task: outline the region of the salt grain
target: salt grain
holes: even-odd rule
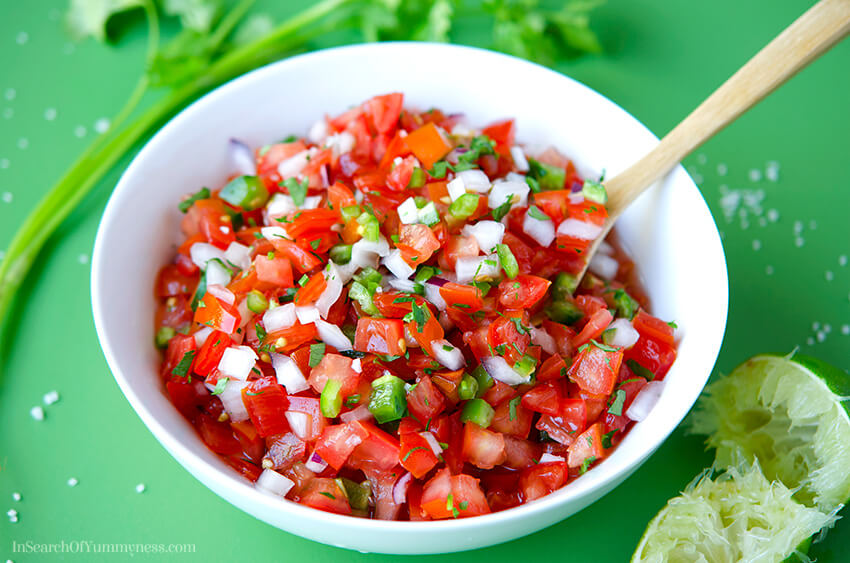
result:
[[[752,247],[754,251],[757,251],[761,249],[761,241],[757,239],[754,239],[752,243]]]
[[[7,204],[12,202],[14,198],[14,196],[10,191],[9,193],[8,191],[3,193],[0,197],[4,203],[8,203]]]
[[[825,273],[825,277],[826,281],[831,281],[834,279],[834,275],[832,271],[826,271]]]
[[[819,322],[816,321],[812,323],[812,331],[816,331],[820,330],[821,326]]]
[[[9,159],[5,158],[1,159],[0,160],[0,169],[8,169],[10,165],[10,163]]]
[[[839,265],[843,267],[847,265],[848,261],[848,259],[846,255],[843,255],[839,256],[838,261]]]
[[[703,153],[701,153],[697,155],[697,162],[702,165],[703,165],[707,163],[707,156]]]
[[[772,182],[778,181],[779,177],[779,163],[776,161],[769,161],[766,166],[765,175],[768,180]]]
[[[721,163],[717,165],[717,174],[720,176],[725,176],[728,172],[728,168],[726,164],[722,163]]]
[[[850,325],[846,324],[843,324],[841,328],[841,333],[844,335],[850,335]]]
[[[73,487],[77,486],[79,482],[77,479],[72,477],[73,478],[68,479],[67,484],[69,487]]]
[[[798,236],[795,240],[795,246],[797,246],[799,248],[803,247],[805,242],[803,238],[799,237]]]
[[[22,498],[21,494],[17,492],[13,492],[15,493],[12,493],[12,497],[13,501],[18,502],[20,502]]]
[[[18,148],[22,150],[24,150],[28,148],[29,144],[29,140],[26,138],[20,138],[17,143]]]
[[[826,337],[826,335],[824,332],[820,331],[816,334],[817,341],[821,343],[825,341]]]
[[[827,323],[828,324],[824,324],[823,328],[823,332],[827,334],[831,333],[832,328],[831,325]]]
[[[43,421],[45,417],[44,411],[41,406],[35,406],[30,409],[30,414],[32,418],[38,421]]]
[[[94,130],[99,133],[104,133],[110,128],[110,123],[109,119],[105,118],[99,118],[94,124]]]
[[[815,342],[813,338],[812,337],[808,337],[806,341],[807,345],[809,346],[813,346]]]
[[[18,513],[15,509],[11,509],[6,512],[10,522],[15,523],[18,521]]]
[[[80,254],[78,257],[78,262],[81,264],[87,264],[89,260],[89,258],[87,254]]]
[[[17,34],[16,39],[16,43],[19,45],[23,45],[27,43],[29,39],[29,35],[26,31],[22,31]]]
[[[4,93],[4,96],[6,100],[11,101],[15,99],[17,93],[15,89],[13,88],[7,88]]]
[[[140,494],[144,492],[146,488],[144,484],[140,483],[135,487],[135,491]]]
[[[754,182],[758,182],[761,181],[762,177],[762,173],[760,170],[756,169],[751,169],[749,172],[749,177],[750,181]]]
[[[11,108],[5,108],[3,112],[3,118],[8,120],[12,118],[14,115],[14,110]]]
[[[87,131],[85,127],[81,125],[78,125],[74,130],[74,134],[77,138],[81,138],[85,136]]]
[[[767,265],[765,269],[765,272],[767,276],[773,275],[774,271],[774,269],[772,265]]]
[[[44,404],[49,406],[54,404],[59,401],[59,393],[54,390],[47,392],[43,397]]]
[[[798,220],[799,221],[795,221],[793,227],[795,235],[796,234],[800,234],[803,230],[803,226],[802,222]]]
[[[697,185],[701,185],[703,183],[704,179],[702,175],[698,173],[694,173],[693,175],[693,179],[694,181]]]
[[[44,113],[44,119],[48,121],[53,121],[57,116],[57,110],[54,108],[47,108]]]
[[[767,219],[771,222],[777,222],[779,218],[779,214],[778,210],[772,208],[767,211]]]

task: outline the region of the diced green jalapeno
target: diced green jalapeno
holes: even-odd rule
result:
[[[360,272],[354,275],[354,279],[365,286],[371,284],[381,284],[383,277],[378,271],[371,267],[367,267],[360,270]]]
[[[496,383],[482,365],[479,365],[471,374],[476,380],[478,387],[476,397],[480,398]]]
[[[351,220],[356,218],[361,215],[361,208],[357,205],[353,205],[351,206],[343,207],[341,210],[341,215],[344,221],[347,222]]]
[[[500,263],[508,278],[513,279],[519,274],[519,270],[518,263],[510,248],[507,244],[500,244],[502,243],[496,245],[496,250]]]
[[[350,507],[355,510],[367,510],[369,498],[371,494],[371,488],[369,482],[365,480],[361,485],[349,479],[343,477],[336,479],[337,484],[346,494]]]
[[[432,266],[421,266],[416,273],[414,277],[414,281],[422,283],[426,281],[432,277],[437,275],[442,272],[440,270]]]
[[[230,181],[219,193],[220,198],[234,206],[250,211],[257,209],[265,204],[269,197],[269,193],[265,185],[261,179],[255,176],[240,176]]]
[[[478,398],[467,401],[462,410],[460,418],[462,422],[473,422],[486,429],[491,423],[494,416],[494,410],[487,402]]]
[[[462,378],[460,383],[458,386],[458,395],[461,400],[467,400],[475,398],[478,391],[478,382],[475,377],[465,373]]]
[[[349,288],[349,298],[359,303],[362,310],[366,315],[373,316],[379,315],[379,312],[372,299],[372,295],[368,289],[360,282],[354,281]]]
[[[535,357],[525,353],[513,366],[514,371],[526,377],[530,377],[536,369],[537,361]]]
[[[556,277],[552,286],[551,293],[554,300],[564,300],[571,297],[577,286],[578,282],[576,277],[565,272],[560,272]]]
[[[621,289],[615,291],[613,299],[616,307],[617,315],[631,320],[636,314],[640,306],[638,302],[625,291]]]
[[[341,392],[341,381],[328,378],[320,396],[320,409],[323,416],[330,418],[334,418],[338,416],[342,406],[343,398]]]
[[[419,211],[418,217],[420,222],[430,226],[437,224],[440,220],[439,214],[433,202],[427,202]]]
[[[357,221],[362,231],[361,235],[367,240],[373,242],[378,242],[380,235],[380,225],[376,217],[370,213],[364,212],[357,217]]]
[[[426,178],[423,169],[419,167],[414,167],[411,176],[410,180],[407,187],[410,188],[420,188],[424,186]]]
[[[330,258],[335,264],[342,265],[347,264],[351,261],[352,245],[342,244],[338,244],[330,249]]]
[[[269,303],[266,297],[262,293],[257,290],[253,290],[247,294],[247,306],[250,311],[257,314],[265,312],[268,309]]]
[[[559,323],[570,325],[582,319],[584,315],[582,311],[576,304],[571,301],[563,300],[553,300],[544,310],[547,316],[552,320]]]
[[[528,176],[536,180],[539,186],[543,190],[559,190],[564,188],[566,176],[566,172],[564,168],[551,165],[530,158],[528,159],[529,167]]]
[[[372,390],[368,409],[373,415],[376,421],[380,424],[401,419],[405,414],[407,405],[405,387],[405,382],[392,374],[388,374],[374,380],[372,384]]]
[[[157,332],[155,336],[155,343],[158,348],[163,349],[168,348],[168,341],[175,336],[176,332],[174,328],[167,326],[162,326]]]
[[[585,180],[582,189],[582,194],[587,200],[604,205],[607,203],[608,199],[607,191],[602,183],[592,180]]]
[[[449,213],[456,218],[464,219],[472,215],[478,207],[479,201],[479,196],[474,194],[467,193],[462,195],[450,204],[449,209]]]

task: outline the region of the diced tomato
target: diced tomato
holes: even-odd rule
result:
[[[596,312],[602,309],[607,309],[607,305],[604,299],[596,296],[588,295],[579,295],[575,297],[575,303],[581,310],[584,315],[591,318]]]
[[[261,437],[253,424],[247,421],[231,422],[231,428],[233,429],[234,435],[240,443],[242,447],[243,454],[255,463],[261,463],[265,450],[265,440]]]
[[[337,181],[328,187],[328,201],[332,209],[338,213],[340,213],[343,208],[357,205],[357,202],[350,188],[347,187],[344,183]]]
[[[388,144],[379,164],[379,168],[383,170],[389,170],[396,157],[404,157],[410,154],[410,150],[406,142],[406,132],[398,130]]]
[[[380,133],[391,133],[397,125],[398,120],[401,113],[403,102],[403,94],[399,93],[393,93],[374,97],[363,104],[365,113],[369,116],[370,120],[376,131]]]
[[[543,298],[551,284],[550,280],[531,275],[526,275],[520,274],[514,280],[506,279],[501,282],[498,287],[500,304],[507,309],[526,309],[530,308]]]
[[[526,501],[531,501],[546,495],[562,487],[568,481],[568,476],[567,463],[555,461],[540,464],[529,468],[522,472],[519,483],[519,486]]]
[[[327,287],[327,282],[324,275],[321,271],[314,274],[309,279],[303,286],[298,289],[294,298],[294,303],[298,306],[306,306],[316,302]]]
[[[311,251],[289,240],[281,238],[276,238],[271,241],[276,251],[282,254],[282,256],[288,258],[295,269],[300,273],[306,273],[323,264]]]
[[[358,320],[355,335],[354,349],[363,352],[391,355],[403,355],[407,349],[404,337],[404,323],[399,319],[385,319],[366,317],[362,317]]]
[[[482,294],[480,289],[474,286],[452,282],[448,282],[438,289],[440,294],[445,301],[448,307],[459,309],[465,314],[473,313],[482,309],[484,305]]]
[[[446,402],[444,396],[437,388],[432,381],[431,377],[424,375],[417,382],[415,386],[407,395],[408,408],[411,414],[420,422],[424,424],[433,418],[439,415],[445,407]]]
[[[515,122],[512,118],[493,123],[482,129],[482,133],[494,141],[496,145],[496,153],[509,155],[511,149],[514,144],[515,132]]]
[[[509,435],[505,435],[505,444],[506,458],[504,465],[513,469],[522,469],[534,466],[538,461],[542,453],[542,449],[539,444],[520,438]]]
[[[204,325],[228,334],[232,334],[238,327],[241,322],[240,315],[234,306],[222,302],[210,293],[206,293],[198,305],[194,315],[194,322],[199,324]]]
[[[555,416],[559,415],[561,410],[561,394],[556,386],[550,383],[541,383],[532,388],[523,395],[521,403],[523,407],[539,413]]]
[[[504,436],[500,433],[487,430],[472,422],[467,422],[464,426],[463,451],[464,458],[474,465],[482,469],[490,469],[504,462],[506,457]]]
[[[194,290],[198,282],[198,275],[186,275],[176,264],[170,264],[163,267],[158,273],[155,288],[155,295],[158,297],[168,297],[180,295],[190,295]]]
[[[616,431],[625,429],[631,421],[625,414],[635,397],[646,384],[646,380],[640,377],[633,377],[619,384],[615,391],[619,395],[621,390],[623,393],[623,400],[619,415],[612,413],[610,409],[606,410],[603,422],[605,426],[604,430],[606,434],[612,431]]]
[[[325,417],[321,414],[320,403],[319,399],[311,397],[295,396],[288,396],[289,406],[288,410],[305,414],[309,416],[310,420],[307,426],[307,432],[304,438],[307,441],[312,441],[319,438],[327,424]]]
[[[344,398],[353,393],[357,387],[359,379],[359,374],[352,369],[352,359],[337,354],[327,353],[315,367],[313,367],[308,378],[308,382],[316,393],[321,393],[328,379],[333,379],[339,381],[341,385],[340,391]]]
[[[526,438],[530,432],[533,421],[533,413],[520,404],[516,397],[509,401],[505,399],[495,406],[494,416],[489,429],[508,435],[510,435],[520,438]]]
[[[640,334],[654,339],[667,344],[671,346],[675,346],[674,331],[673,327],[661,320],[648,314],[641,310],[635,317],[632,322],[634,327]]]
[[[194,361],[194,356],[197,352],[196,343],[194,337],[190,335],[177,334],[169,340],[164,360],[161,367],[161,375],[168,380],[172,377],[181,377],[172,373],[173,371],[188,354],[192,353],[191,360],[187,368],[186,374],[191,373],[192,365]]]
[[[251,420],[260,435],[264,437],[289,432],[289,425],[286,419],[285,414],[289,404],[284,388],[273,378],[264,377],[248,384],[242,391],[242,397]]]
[[[427,225],[419,224],[405,224],[400,227],[399,235],[400,239],[398,244],[396,245],[401,251],[402,256],[407,263],[415,267],[428,261],[433,253],[440,248],[440,244],[433,232]]]
[[[599,338],[613,320],[613,315],[606,309],[599,309],[592,315],[582,330],[573,339],[571,344],[575,347],[579,347],[589,342],[590,340]]]
[[[235,456],[229,456],[224,458],[224,461],[240,474],[252,482],[256,482],[262,472],[262,468],[253,463]]]
[[[426,318],[425,322],[421,324],[414,320],[406,323],[406,328],[423,350],[424,350],[432,357],[434,356],[432,346],[435,341],[444,339],[444,331],[430,306],[423,306]]]
[[[231,345],[231,339],[226,333],[219,331],[213,331],[207,338],[200,350],[195,358],[192,368],[195,373],[201,376],[207,376],[213,369],[217,367],[224,353],[225,349]]]
[[[306,505],[316,509],[328,512],[347,515],[351,514],[351,508],[344,490],[342,490],[336,480],[328,478],[316,478],[310,482],[305,493],[301,497],[300,502]]]
[[[481,397],[492,406],[496,407],[515,396],[516,392],[512,387],[500,381],[494,381],[494,383]]]
[[[518,237],[509,231],[503,236],[503,243],[508,246],[517,261],[520,274],[530,274],[532,271],[532,261],[534,256],[534,252],[531,247]]]
[[[380,471],[366,467],[364,473],[369,481],[375,503],[375,518],[381,520],[395,520],[400,512],[401,506],[395,502],[393,493],[394,485],[400,477],[402,473],[401,467],[391,471]]]
[[[242,451],[240,443],[234,436],[230,425],[216,420],[210,416],[204,413],[199,413],[195,419],[195,426],[205,444],[216,453],[224,455],[231,455],[239,453]]]
[[[433,383],[442,393],[446,397],[450,403],[455,404],[460,400],[457,390],[461,382],[464,375],[464,369],[453,371],[444,371],[433,373],[431,379]]]
[[[186,379],[176,378],[166,382],[166,389],[172,402],[179,412],[187,419],[192,422],[199,413],[201,409],[209,402],[211,398],[207,389],[200,381],[194,381],[190,382]]]
[[[400,192],[407,189],[410,184],[413,174],[418,162],[416,158],[412,156],[406,156],[398,163],[394,163],[393,167],[386,177],[386,186],[393,191]]]
[[[424,485],[421,501],[421,508],[430,517],[436,519],[473,516],[490,512],[486,499],[477,479],[467,475],[460,475],[452,476],[447,469],[443,469]],[[451,502],[448,501],[451,494]]]
[[[345,423],[326,427],[316,444],[314,452],[336,470],[342,468],[348,458],[357,446],[369,437],[369,432],[361,425],[354,423]]]
[[[352,423],[368,434],[365,439],[354,449],[349,458],[347,464],[354,468],[363,469],[371,466],[382,471],[388,471],[392,469],[399,463],[400,449],[400,441],[368,421],[357,421]]]
[[[624,356],[627,365],[630,364],[629,360],[636,362],[637,364],[653,373],[656,379],[663,379],[675,360],[677,353],[676,348],[664,342],[648,336],[641,336],[638,340],[635,345],[625,351]]]
[[[558,354],[554,354],[542,363],[538,369],[536,375],[537,382],[555,381],[566,377],[567,373],[567,366],[562,356]]]
[[[181,228],[188,237],[197,234],[202,235],[204,240],[222,249],[226,249],[229,244],[235,240],[231,219],[224,202],[218,199],[204,199],[195,201],[182,220]]]
[[[457,259],[467,257],[478,257],[480,250],[477,240],[473,237],[455,235],[449,237],[443,250],[438,259],[442,268],[454,271]]]
[[[432,123],[428,123],[409,133],[406,138],[407,145],[413,153],[423,165],[427,169],[431,169],[436,162],[444,157],[451,151],[452,147],[450,143],[445,137],[443,133]]]
[[[274,346],[278,352],[289,352],[318,337],[317,331],[313,323],[305,325],[296,322],[293,326],[275,331],[267,334],[263,344]]]
[[[424,477],[439,461],[431,449],[429,443],[423,435],[419,433],[407,433],[400,436],[400,448],[398,461],[404,468],[412,473],[415,478],[420,479]]]
[[[166,299],[159,305],[155,314],[155,327],[171,327],[176,329],[180,329],[191,323],[193,317],[193,313],[190,307],[190,300],[188,295],[178,295]]]
[[[623,353],[621,349],[610,351],[591,344],[579,352],[574,362],[568,371],[569,378],[577,383],[581,388],[591,393],[603,395],[609,395],[612,391],[615,384],[623,357]]]
[[[543,327],[550,336],[555,340],[559,354],[565,357],[572,357],[575,348],[572,342],[576,335],[576,331],[565,325],[548,320],[543,321]]]
[[[291,468],[294,464],[304,461],[306,453],[306,443],[291,432],[280,435],[272,436],[267,439],[268,448],[264,460],[269,460],[265,463],[271,463],[273,469],[280,472]]]
[[[592,460],[588,463],[601,460],[604,457],[605,453],[602,443],[602,423],[596,423],[592,425],[573,442],[569,449],[568,465],[572,468],[581,466],[588,460]]]
[[[530,333],[523,325],[521,317],[509,317],[506,315],[500,317],[490,324],[488,331],[488,342],[491,348],[499,354],[504,355],[509,364],[513,364],[521,358],[530,344]],[[504,351],[500,353],[499,348],[504,346]]]
[[[290,221],[286,226],[286,231],[289,236],[294,239],[301,239],[299,238],[311,239],[318,235],[331,229],[334,225],[342,222],[337,211],[324,208],[318,208],[298,211],[291,216]]]

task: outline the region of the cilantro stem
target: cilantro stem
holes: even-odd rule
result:
[[[109,134],[98,137],[78,158],[41,200],[25,220],[14,236],[0,265],[0,321],[5,321],[18,289],[50,236],[86,196],[120,160],[152,130],[202,93],[246,71],[293,51],[306,42],[310,36],[298,35],[300,30],[332,14],[352,0],[323,0],[284,21],[268,34],[225,55],[209,66],[204,74],[165,95],[119,131],[119,127],[126,121],[148,90],[148,81],[144,77],[138,82],[127,103],[117,115]],[[149,26],[149,60],[158,42],[158,24],[150,2],[144,2]]]

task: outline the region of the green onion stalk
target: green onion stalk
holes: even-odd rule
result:
[[[338,13],[339,9],[353,0],[323,0],[284,21],[263,37],[237,48],[210,64],[205,73],[169,92],[132,120],[127,122],[138,104],[149,89],[150,83],[146,75],[140,79],[124,107],[113,120],[110,132],[99,137],[71,166],[31,212],[11,242],[0,266],[0,320],[4,327],[8,326],[8,314],[19,288],[47,240],[78,204],[115,166],[122,157],[158,126],[203,93],[247,71],[297,51],[313,38],[329,30],[330,26],[316,26],[318,22]],[[159,33],[155,8],[149,2],[144,5],[149,27],[148,63],[153,59],[159,40]],[[233,28],[227,22],[222,22],[222,39]]]

